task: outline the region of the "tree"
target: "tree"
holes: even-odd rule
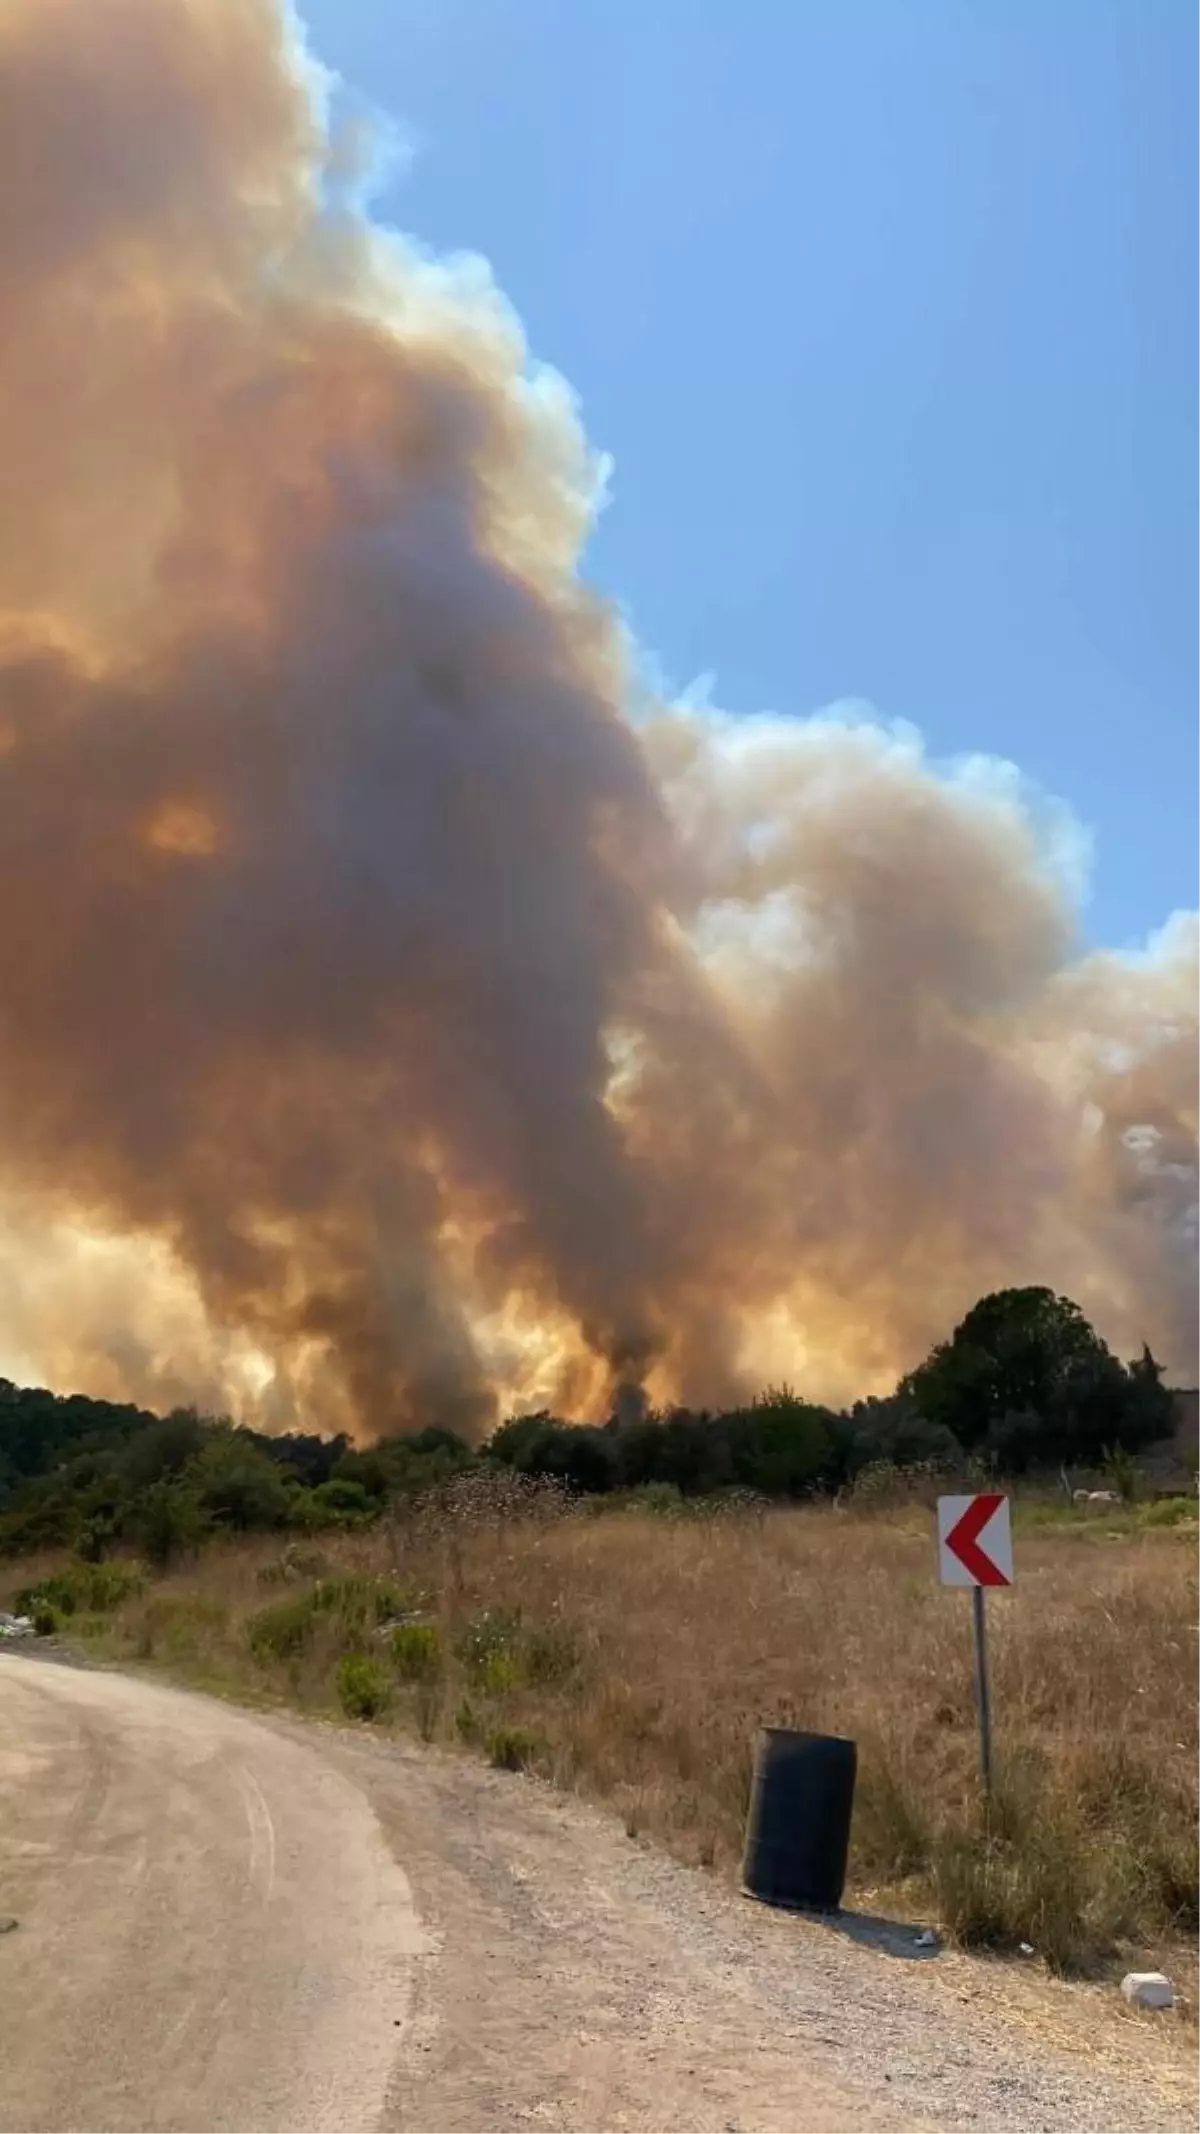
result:
[[[180,1473],[200,1451],[206,1439],[206,1424],[195,1408],[177,1408],[161,1419],[156,1418],[130,1440],[122,1465],[122,1476],[129,1489],[136,1492],[160,1480],[169,1480]]]
[[[336,1520],[364,1523],[377,1515],[380,1508],[379,1498],[371,1494],[360,1481],[336,1475],[312,1491],[298,1493]]]
[[[701,1495],[734,1479],[727,1435],[710,1414],[677,1406],[660,1415],[636,1419],[619,1427],[609,1440],[615,1451],[617,1478],[622,1487],[636,1487],[651,1484],[668,1484],[686,1495]]]
[[[750,1406],[727,1417],[735,1481],[766,1495],[800,1495],[830,1477],[836,1457],[833,1417],[827,1410],[807,1402],[786,1386],[766,1389]]]
[[[551,1422],[541,1424],[538,1430],[519,1442],[516,1457],[511,1463],[519,1473],[552,1477],[581,1493],[602,1493],[612,1488],[615,1476],[615,1458],[612,1440],[602,1429]]]
[[[1174,1434],[1176,1422],[1174,1395],[1163,1383],[1164,1371],[1144,1342],[1141,1357],[1128,1366],[1129,1396],[1125,1445],[1145,1444],[1163,1440]]]
[[[141,1494],[130,1521],[129,1533],[148,1560],[157,1568],[164,1569],[181,1557],[198,1548],[208,1531],[209,1521],[195,1494],[177,1482],[160,1479],[149,1484]]]
[[[323,1438],[312,1433],[304,1434],[292,1432],[277,1436],[266,1436],[260,1433],[247,1433],[272,1460],[281,1464],[287,1474],[294,1477],[308,1488],[315,1488],[328,1480],[337,1464],[351,1446],[348,1436],[342,1433],[332,1438]]]
[[[291,1505],[288,1490],[277,1465],[242,1433],[232,1428],[214,1433],[185,1473],[185,1479],[205,1516],[215,1525],[245,1530],[277,1527],[286,1523]]]
[[[922,1462],[949,1473],[962,1464],[962,1445],[945,1424],[928,1420],[920,1411],[911,1392],[902,1390],[888,1397],[869,1397],[855,1403],[849,1413],[832,1418],[831,1427],[837,1450],[839,1479],[852,1480],[864,1467],[884,1460],[899,1468],[912,1468]]]
[[[520,1470],[530,1447],[548,1430],[562,1427],[547,1409],[509,1418],[497,1428],[483,1448],[486,1457]]]
[[[901,1386],[926,1422],[946,1427],[963,1447],[991,1457],[997,1466],[1021,1468],[1038,1460],[1094,1461],[1108,1445],[1144,1443],[1163,1429],[1145,1361],[1140,1379],[1129,1373],[1098,1336],[1075,1303],[1043,1287],[1029,1287],[991,1293],[972,1308],[947,1343],[941,1344]]]

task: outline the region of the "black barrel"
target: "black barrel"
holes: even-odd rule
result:
[[[759,1735],[743,1862],[743,1886],[747,1894],[774,1905],[826,1911],[839,1908],[845,1883],[857,1759],[856,1743],[848,1740],[779,1728],[765,1728]]]

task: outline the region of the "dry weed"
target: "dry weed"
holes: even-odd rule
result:
[[[763,1722],[852,1735],[861,1748],[851,1876],[858,1902],[937,1903],[944,1923],[965,1942],[1009,1946],[1026,1939],[1057,1968],[1083,1968],[1125,1943],[1147,1947],[1196,1922],[1196,1586],[1194,1542],[1170,1528],[1080,1535],[1037,1525],[1021,1537],[1017,1590],[994,1597],[989,1610],[999,1783],[990,1813],[979,1802],[968,1598],[937,1585],[929,1514],[919,1506],[879,1513],[825,1506],[670,1520],[627,1511],[586,1517],[554,1491],[514,1487],[458,1484],[377,1529],[328,1543],[320,1577],[264,1542],[224,1545],[127,1602],[116,1620],[116,1646],[207,1681],[330,1710],[349,1655],[367,1654],[395,1677],[387,1708],[427,1739],[457,1740],[615,1802],[632,1834],[651,1833],[691,1860],[732,1869],[740,1855],[754,1737]],[[405,1610],[423,1634],[396,1639],[388,1620]]]

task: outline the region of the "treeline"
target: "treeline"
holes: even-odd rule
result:
[[[1108,1350],[1075,1304],[1043,1288],[998,1292],[982,1300],[943,1344],[888,1397],[863,1400],[842,1411],[809,1402],[787,1387],[769,1389],[746,1406],[716,1413],[678,1408],[643,1421],[579,1429],[545,1414],[515,1418],[495,1433],[488,1452],[524,1473],[550,1475],[588,1493],[669,1484],[687,1496],[737,1487],[785,1497],[842,1487],[874,1463],[1013,1476],[1041,1467],[1094,1468],[1115,1453],[1134,1454],[1173,1433],[1175,1403],[1150,1350],[1127,1366]]]
[[[0,1554],[67,1545],[92,1562],[129,1545],[160,1565],[194,1548],[214,1531],[284,1528],[305,1531],[369,1524],[397,1497],[424,1493],[463,1471],[500,1466],[593,1494],[667,1485],[690,1497],[735,1489],[784,1498],[840,1488],[875,1463],[1010,1475],[1041,1467],[1090,1467],[1117,1453],[1134,1454],[1173,1432],[1173,1399],[1149,1350],[1128,1366],[1112,1355],[1073,1302],[1031,1287],[987,1296],[891,1395],[839,1410],[807,1401],[787,1387],[769,1390],[745,1406],[719,1412],[670,1411],[583,1428],[543,1412],[509,1420],[478,1450],[438,1426],[356,1447],[345,1436],[265,1435],[183,1409],[161,1418],[143,1409],[0,1384]]]
[[[0,1379],[0,1556],[66,1545],[94,1563],[118,1546],[130,1547],[160,1566],[197,1547],[214,1531],[289,1529],[299,1532],[369,1524],[396,1494],[424,1492],[475,1464],[479,1456],[450,1431],[432,1428],[357,1449],[346,1436],[267,1435],[183,1408],[162,1417],[138,1408],[18,1388]]]

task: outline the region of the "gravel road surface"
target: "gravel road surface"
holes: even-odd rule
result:
[[[534,1784],[364,1733],[249,1713],[151,1680],[0,1656],[0,1911],[19,1921],[0,1941],[0,2128],[7,2130],[426,2130],[426,2134],[503,2134],[503,2130],[641,2130],[652,2134],[791,2134],[791,2130],[1064,2130],[1172,2130],[1195,2126],[1195,2088],[1153,2024],[1100,2022],[1096,1997],[946,1954],[920,1961],[907,1934],[851,1919],[839,1929],[768,1911],[628,1840],[617,1821]]]

